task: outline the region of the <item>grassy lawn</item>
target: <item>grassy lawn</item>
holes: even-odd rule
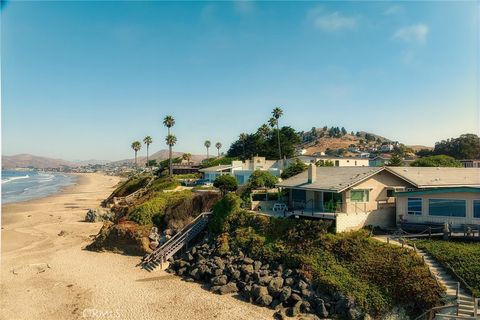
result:
[[[459,276],[463,278],[467,284],[471,287],[477,297],[480,297],[480,242],[465,242],[455,241],[433,240],[421,240],[416,242],[418,248],[424,249],[430,253],[434,258],[444,265],[449,264]]]

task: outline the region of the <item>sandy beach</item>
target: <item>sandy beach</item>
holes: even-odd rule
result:
[[[99,206],[100,202],[109,195],[118,182],[118,178],[99,174],[80,174],[76,185],[69,187],[60,193],[46,198],[2,206],[0,310],[0,319],[272,319],[273,311],[244,302],[234,297],[215,295],[201,288],[199,284],[183,282],[180,278],[161,271],[151,273],[136,267],[141,258],[111,253],[97,253],[84,250],[93,235],[97,234],[102,224],[82,222],[87,210]]]

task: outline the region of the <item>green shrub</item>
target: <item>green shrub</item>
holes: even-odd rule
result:
[[[136,222],[142,225],[146,225],[154,223],[158,226],[162,225],[161,224],[162,218],[167,208],[176,204],[184,200],[193,194],[189,191],[181,191],[183,192],[178,192],[160,193],[154,198],[147,201],[138,206],[128,215],[128,219]]]
[[[221,157],[219,158],[210,158],[202,161],[200,168],[206,168],[214,166],[223,165],[229,165],[231,164],[233,160],[238,160],[238,158],[236,157]]]
[[[472,291],[477,297],[480,296],[480,243],[455,241],[433,240],[420,240],[415,242],[418,248],[424,249],[430,253],[433,257],[448,268],[448,265],[470,286]]]
[[[231,213],[239,210],[241,202],[240,198],[236,194],[230,193],[225,196],[213,206],[213,216],[210,221],[209,226],[210,231],[216,234],[222,233],[226,227],[225,224],[227,218]]]
[[[123,197],[128,195],[146,186],[151,178],[151,176],[149,175],[141,175],[139,176],[135,176],[127,180],[118,187],[117,188],[112,194],[113,197]]]
[[[308,166],[304,163],[300,161],[297,160],[297,161],[289,166],[282,172],[281,177],[283,179],[287,179],[294,176],[299,174],[303,172],[308,169]]]

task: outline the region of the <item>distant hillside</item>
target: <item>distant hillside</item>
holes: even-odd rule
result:
[[[153,160],[161,161],[169,158],[169,153],[167,149],[163,149],[150,155],[148,159]],[[125,159],[117,161],[110,162],[110,164],[117,165],[123,164],[126,163],[132,163],[136,160],[133,158],[129,158],[131,159]],[[191,161],[194,162],[199,162],[207,157],[205,156],[207,155],[192,155]],[[137,160],[138,162],[139,163],[146,162],[146,156],[138,156]],[[172,152],[173,157],[181,157],[184,153],[185,152]],[[146,151],[142,151],[143,154]]]
[[[363,131],[359,131],[353,134],[343,128],[341,129],[337,127],[328,128],[324,127],[325,128],[312,128],[312,130],[305,132],[301,132],[302,143],[300,147],[306,150],[306,154],[310,154],[324,152],[328,149],[332,150],[347,149],[351,146],[370,146],[393,142],[393,141],[379,135]]]
[[[82,165],[79,163],[72,162],[61,159],[58,159],[36,156],[29,154],[17,154],[19,155],[7,156],[2,156],[2,168],[5,169],[23,168],[30,167],[42,169],[47,168],[58,168],[64,166],[76,167]]]

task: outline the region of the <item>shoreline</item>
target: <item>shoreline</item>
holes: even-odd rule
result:
[[[76,178],[75,179],[72,184],[68,185],[60,186],[58,190],[56,192],[49,194],[43,195],[29,199],[12,202],[6,203],[1,202],[2,209],[3,211],[3,207],[6,206],[24,203],[27,203],[38,200],[59,195],[65,192],[68,192],[70,188],[74,188],[79,183],[79,179],[82,177],[82,173],[61,173],[69,176],[73,176]]]
[[[212,319],[271,319],[274,311],[253,305],[227,295],[221,296],[210,293],[197,284],[182,281],[180,277],[174,276],[162,271],[151,273],[137,267],[141,257],[121,255],[109,252],[92,252],[84,249],[103,224],[83,222],[87,209],[97,207],[114,189],[120,178],[98,174],[80,174],[77,183],[52,196],[2,206],[0,306],[0,319],[139,319]]]

